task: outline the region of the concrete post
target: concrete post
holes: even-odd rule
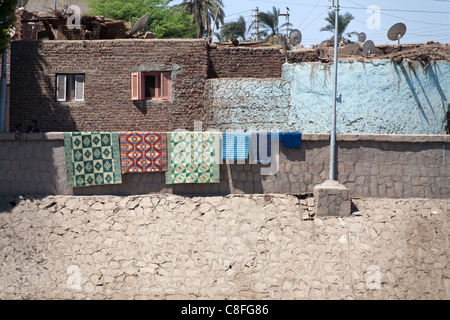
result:
[[[314,187],[314,192],[316,207],[316,214],[318,217],[323,216],[350,216],[351,212],[351,199],[349,190],[342,184],[335,180],[328,180],[323,183]]]

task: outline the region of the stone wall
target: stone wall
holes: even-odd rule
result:
[[[77,197],[65,196],[0,198],[0,299],[395,299],[450,299],[450,285],[448,240],[450,200],[421,200],[355,199],[352,217],[322,219],[314,217],[309,198],[301,200],[293,196],[279,195],[231,195],[224,197],[187,197],[176,195],[159,194],[155,195],[126,197],[106,196]]]
[[[0,134],[0,194],[7,195],[33,194],[92,195],[110,194],[115,195],[130,195],[154,193],[205,194],[254,194],[271,193],[294,194],[312,194],[314,186],[328,179],[329,173],[329,134],[303,134],[301,149],[286,149],[280,144],[279,164],[277,173],[272,175],[263,175],[261,169],[266,166],[259,164],[221,164],[221,174],[220,183],[206,184],[188,184],[166,185],[164,173],[124,173],[122,184],[72,188],[67,188],[63,137],[63,133],[25,134],[26,140],[14,140],[14,134]],[[348,188],[352,197],[411,198],[450,198],[450,135],[354,135],[337,135],[337,157],[336,178]]]

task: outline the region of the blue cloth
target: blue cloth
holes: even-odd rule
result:
[[[263,132],[252,132],[250,136],[250,145],[252,158],[250,160],[255,163],[262,163],[266,164],[271,162],[271,142],[279,141],[279,133]]]
[[[301,143],[302,133],[286,132],[288,133],[280,133],[280,141],[284,142],[282,143],[283,147],[289,148],[293,148],[300,149],[301,145]],[[282,134],[282,138],[281,136]]]
[[[222,159],[231,159],[235,160],[240,159],[248,159],[249,149],[249,141],[250,133],[242,132],[226,132],[222,133],[222,142]]]

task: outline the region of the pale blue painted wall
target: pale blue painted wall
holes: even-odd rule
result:
[[[289,122],[288,111],[290,92],[290,83],[281,79],[224,78],[208,79],[205,88],[205,96],[212,121],[207,121],[209,127],[218,129],[255,130],[271,130],[283,127]]]
[[[398,64],[386,60],[372,61],[365,62],[340,61],[338,65],[338,92],[340,96],[337,105],[337,133],[386,133],[409,134],[445,134],[446,122],[446,114],[450,100],[450,62],[433,62],[429,64],[418,62],[409,63],[405,62]],[[291,83],[289,125],[294,131],[307,132],[329,132],[331,120],[333,80],[333,66],[320,63],[298,63],[283,65],[283,77]]]
[[[338,90],[340,97],[337,107],[337,133],[386,133],[409,134],[444,134],[446,126],[446,114],[450,100],[450,62],[432,62],[428,64],[417,62],[396,64],[387,60],[372,60],[364,62],[339,61],[338,70]],[[333,66],[320,63],[283,64],[283,79],[251,79],[245,78],[237,79],[225,78],[208,80],[205,93],[210,112],[208,126],[223,129],[229,128],[290,131],[318,133],[326,133],[330,131],[333,81]]]

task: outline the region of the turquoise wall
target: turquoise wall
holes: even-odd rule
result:
[[[443,134],[446,130],[446,113],[449,109],[450,97],[450,62],[432,62],[428,64],[421,62],[404,62],[397,64],[388,60],[373,60],[364,62],[340,61],[338,67],[337,133],[382,133],[405,134]],[[323,133],[330,132],[333,80],[333,65],[318,63],[283,64],[283,79],[273,79],[225,78],[208,80],[205,89],[205,97],[209,112],[208,126],[223,129],[230,128],[248,130],[272,130]]]
[[[450,100],[450,62],[433,62],[429,63],[417,62],[397,64],[387,60],[362,62],[340,61],[338,65],[337,133],[385,133],[408,134],[444,134],[446,129],[446,114]],[[290,110],[288,126],[300,132],[329,132],[332,106],[333,76],[333,66],[320,63],[300,63],[296,64],[284,64],[283,69],[283,78],[291,82],[290,95]]]

